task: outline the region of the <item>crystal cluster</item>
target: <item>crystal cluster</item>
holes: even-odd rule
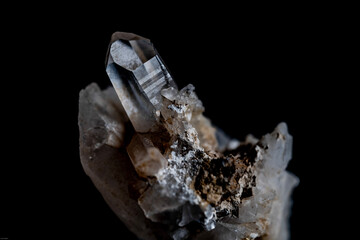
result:
[[[132,231],[141,239],[272,239],[276,240],[289,239],[287,222],[290,208],[290,195],[292,190],[298,183],[298,178],[284,170],[291,158],[292,138],[289,134],[285,123],[280,123],[271,134],[267,134],[259,140],[249,134],[243,143],[230,138],[219,129],[215,128],[203,114],[204,109],[191,84],[180,90],[177,86],[159,55],[149,40],[133,34],[117,32],[113,34],[107,57],[106,70],[114,87],[101,91],[97,85],[93,83],[80,93],[79,119],[81,161],[84,169],[111,208],[126,225]]]

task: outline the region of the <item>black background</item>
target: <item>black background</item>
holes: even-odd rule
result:
[[[205,115],[232,137],[242,140],[249,132],[258,137],[273,130],[279,122],[286,122],[294,138],[293,157],[288,169],[300,178],[300,184],[293,193],[294,204],[291,219],[291,239],[308,239],[353,233],[340,226],[345,221],[337,216],[346,210],[338,206],[340,201],[346,197],[351,174],[341,177],[347,167],[345,154],[352,148],[342,146],[346,133],[355,134],[351,122],[356,111],[354,89],[350,82],[354,80],[349,71],[353,66],[347,55],[352,38],[343,17],[324,8],[290,8],[286,11],[252,8],[250,13],[245,9],[215,5],[209,10],[194,6],[182,8],[171,6],[167,12],[145,6],[141,12],[132,6],[91,12],[84,9],[74,11],[46,12],[40,20],[25,17],[20,25],[7,26],[2,52],[9,53],[8,63],[3,71],[7,73],[3,82],[3,122],[6,157],[1,159],[0,236],[12,239],[135,239],[111,211],[83,171],[79,160],[77,115],[79,91],[92,82],[96,82],[105,89],[110,83],[105,72],[105,55],[111,34],[116,31],[132,32],[151,39],[179,86],[184,87],[191,82],[196,88],[196,92],[206,108]]]

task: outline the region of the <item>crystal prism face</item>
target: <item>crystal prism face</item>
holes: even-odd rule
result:
[[[83,168],[90,177],[108,204],[129,229],[141,239],[266,239],[286,240],[289,236],[287,223],[291,204],[290,196],[292,189],[299,183],[298,178],[285,170],[292,153],[292,136],[288,133],[286,123],[280,123],[271,134],[266,134],[259,140],[250,135],[242,142],[230,138],[219,129],[215,128],[203,114],[204,108],[195,91],[195,87],[191,84],[179,90],[157,52],[149,40],[133,34],[125,33],[114,33],[109,48],[106,69],[114,88],[102,91],[93,83],[80,93],[79,123],[80,131],[80,151]]]

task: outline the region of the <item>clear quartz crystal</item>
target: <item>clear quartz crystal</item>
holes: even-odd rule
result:
[[[81,92],[79,114],[81,161],[85,170],[104,197],[108,204],[124,223],[141,239],[254,239],[258,238],[284,240],[289,238],[287,223],[291,204],[290,197],[292,189],[298,184],[298,178],[284,170],[291,158],[292,146],[292,137],[288,134],[286,123],[280,123],[271,134],[267,134],[259,140],[249,135],[244,142],[229,138],[226,134],[212,125],[209,119],[203,116],[204,107],[195,93],[195,88],[191,84],[179,90],[157,52],[149,40],[133,34],[125,33],[114,33],[109,48],[106,69],[115,91],[111,89],[102,92],[94,83]],[[134,134],[127,126],[128,118],[135,131]]]
[[[167,161],[164,157],[160,152],[158,148],[155,147],[150,139],[145,136],[141,134],[135,134],[127,148],[127,151],[134,167],[138,174],[143,177],[152,176],[156,176],[160,170],[164,169],[167,165]]]

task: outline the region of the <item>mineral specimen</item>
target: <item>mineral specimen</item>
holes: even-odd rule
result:
[[[80,133],[80,153],[82,166],[110,207],[132,232],[142,239],[273,239],[280,240],[289,238],[287,224],[290,207],[290,195],[292,190],[298,183],[298,178],[284,170],[291,158],[292,138],[288,133],[286,123],[280,123],[271,134],[267,134],[259,140],[250,135],[242,142],[231,139],[219,129],[212,126],[210,120],[203,116],[204,107],[195,93],[195,88],[191,84],[179,90],[160,57],[149,40],[133,34],[117,32],[113,34],[108,53],[106,69],[114,88],[109,88],[102,92],[95,83],[80,92],[79,121]]]

